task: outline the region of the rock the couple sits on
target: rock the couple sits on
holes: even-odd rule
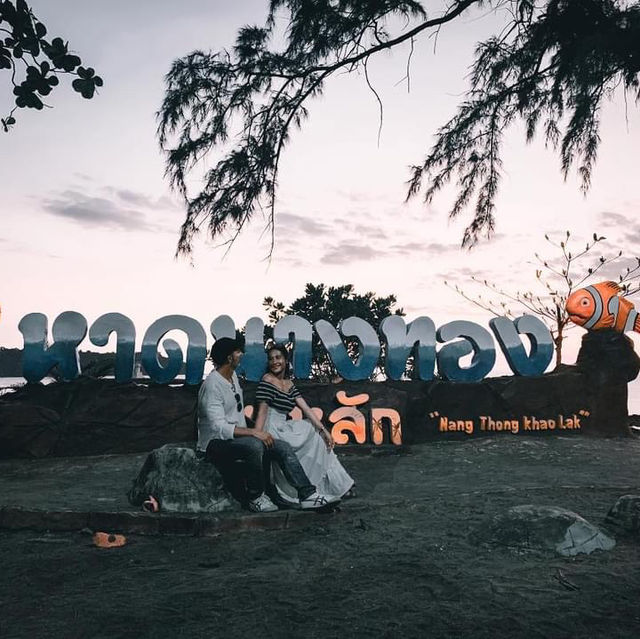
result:
[[[197,451],[216,466],[231,494],[253,512],[270,512],[278,509],[266,492],[276,500],[308,509],[322,508],[339,500],[353,489],[354,483],[333,453],[333,440],[286,376],[287,368],[286,351],[280,347],[269,349],[269,370],[257,390],[258,412],[255,428],[248,428],[244,413],[243,394],[235,371],[243,354],[240,344],[231,338],[220,338],[211,349],[211,357],[216,367],[203,382],[198,396],[198,434]],[[286,414],[297,404],[308,420],[286,420]]]

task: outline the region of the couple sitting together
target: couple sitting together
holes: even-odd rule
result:
[[[304,509],[318,509],[337,502],[342,498],[353,494],[354,482],[340,463],[333,450],[333,438],[315,415],[288,377],[289,367],[287,352],[283,346],[276,345],[268,349],[268,370],[256,390],[257,410],[254,429],[247,427],[244,411],[243,394],[235,371],[243,354],[240,344],[231,338],[221,338],[212,346],[211,355],[215,368],[201,385],[198,401],[198,453],[215,464],[230,492],[253,512],[270,512],[278,509],[272,500],[283,505],[299,506]],[[306,419],[293,421],[287,416],[297,404]]]

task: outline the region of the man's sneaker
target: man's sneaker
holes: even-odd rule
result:
[[[335,496],[323,495],[315,492],[305,498],[300,500],[300,507],[303,509],[319,509],[335,503],[339,502],[340,498]]]
[[[248,509],[253,512],[260,513],[277,511],[278,507],[263,493],[258,497],[248,502]]]

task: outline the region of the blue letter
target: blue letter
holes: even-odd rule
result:
[[[261,318],[253,317],[247,321],[245,328],[245,353],[237,370],[238,375],[244,375],[248,381],[259,381],[267,370],[267,357],[264,346],[264,324]]]
[[[495,362],[496,357],[494,344],[490,333],[479,325],[469,321],[458,320],[450,322],[440,327],[437,332],[437,338],[439,342],[447,342],[453,339],[460,338],[464,339],[443,346],[437,354],[438,370],[445,379],[452,381],[467,382],[480,381],[490,372]],[[461,367],[458,362],[460,358],[473,352],[472,361],[470,367]]]
[[[235,324],[232,318],[227,315],[221,315],[213,320],[210,326],[210,331],[212,335],[216,340],[224,337],[232,339],[236,339],[236,333]]]
[[[553,344],[552,337],[546,325],[539,319],[530,315],[523,315],[513,322],[505,317],[492,318],[489,324],[502,349],[509,366],[515,375],[532,376],[542,375],[546,369],[553,356]],[[520,337],[523,333],[530,338],[531,348],[530,354],[528,357]]]
[[[303,318],[295,315],[288,315],[279,320],[274,327],[273,335],[275,343],[284,343],[291,342],[293,345],[292,372],[294,377],[305,379],[309,378],[311,374],[312,358],[312,326],[310,322]]]
[[[47,349],[47,317],[40,313],[30,313],[22,318],[18,327],[23,335],[24,342],[23,359],[23,376],[30,382],[39,382],[56,364],[64,381],[74,380],[80,372],[80,368],[77,347],[86,335],[87,327],[86,319],[80,313],[69,311],[60,314],[53,323],[52,331],[54,342]]]
[[[406,326],[403,317],[396,315],[391,315],[381,322],[380,331],[386,344],[385,371],[388,377],[395,380],[400,379],[405,372],[407,359],[410,355],[414,355],[414,364],[420,380],[427,381],[432,380],[435,360],[435,352],[436,334],[434,322],[429,317],[420,317]]]
[[[89,332],[89,338],[92,343],[98,346],[105,346],[108,342],[110,334],[115,331],[117,335],[115,366],[115,378],[117,383],[125,383],[130,381],[133,376],[135,363],[135,328],[132,321],[127,317],[119,313],[108,313],[99,317],[91,326]]]
[[[314,327],[330,357],[339,375],[348,380],[359,380],[368,379],[372,374],[378,362],[380,355],[380,342],[374,329],[363,319],[351,316],[340,323],[340,331],[344,337],[355,337],[358,341],[358,347],[359,355],[355,363],[351,359],[338,331],[326,320],[319,320],[315,323]]]
[[[245,337],[244,355],[236,371],[237,375],[251,381],[259,381],[266,371],[267,359],[264,347],[264,323],[260,318],[254,317],[248,320],[245,329]],[[212,322],[210,328],[211,333],[215,340],[226,338],[236,339],[236,331],[235,324],[232,318],[226,315],[221,315]]]
[[[142,345],[141,358],[142,365],[153,381],[161,384],[170,382],[179,374],[183,361],[183,354],[179,344],[171,339],[166,339],[162,344],[167,354],[169,361],[166,367],[161,366],[158,359],[158,346],[160,341],[169,330],[178,329],[184,331],[189,337],[187,356],[185,382],[189,384],[198,384],[202,379],[206,354],[206,336],[203,328],[197,321],[189,317],[181,315],[169,315],[161,318],[152,323],[145,334]]]

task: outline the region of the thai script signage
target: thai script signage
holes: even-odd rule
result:
[[[360,317],[345,318],[337,327],[322,319],[312,324],[301,317],[290,315],[279,320],[273,329],[273,340],[293,345],[292,366],[294,376],[299,379],[310,378],[312,366],[312,339],[315,332],[341,377],[351,381],[370,379],[380,361],[387,379],[396,380],[403,378],[408,357],[413,356],[417,379],[425,381],[433,380],[435,372],[448,381],[469,382],[482,380],[493,368],[496,358],[496,340],[513,374],[525,376],[538,376],[544,372],[553,355],[553,340],[544,322],[533,316],[525,315],[513,320],[500,316],[489,321],[491,332],[474,322],[459,320],[449,322],[437,328],[429,317],[422,316],[407,324],[401,316],[392,315],[383,320],[378,331]],[[78,347],[88,333],[91,344],[105,347],[112,333],[116,334],[115,379],[122,383],[130,381],[134,373],[136,331],[133,322],[123,314],[113,312],[102,315],[89,327],[86,318],[78,312],[65,311],[52,324],[52,343],[48,343],[48,319],[43,313],[31,313],[20,319],[19,328],[24,338],[23,375],[30,383],[40,380],[56,365],[63,379],[72,380],[80,374]],[[175,379],[185,364],[185,383],[198,384],[202,379],[207,352],[205,329],[195,319],[182,315],[167,315],[153,322],[146,331],[142,340],[141,365],[154,383],[165,384]],[[250,381],[258,381],[266,370],[265,327],[261,318],[251,317],[244,326],[245,354],[238,372]],[[236,326],[230,316],[222,315],[211,322],[210,332],[214,339],[236,336]],[[180,344],[164,335],[175,330],[182,331],[188,338],[185,362]],[[354,361],[348,352],[343,338],[356,340],[359,352]],[[161,364],[158,350],[161,342],[168,357]],[[466,366],[459,361],[470,354],[472,361]],[[523,338],[528,339],[529,349],[524,348]]]
[[[338,408],[332,410],[324,421],[324,411],[318,407],[310,408],[319,420],[324,422],[337,445],[343,445],[349,443],[363,444],[370,443],[377,445],[385,444],[402,445],[402,423],[400,414],[396,409],[385,407],[371,407],[366,413],[361,410],[370,400],[370,395],[366,393],[360,393],[350,397],[345,391],[341,390],[335,394],[335,401],[339,404]],[[292,420],[303,419],[302,411],[296,406],[291,413]],[[250,405],[245,407],[245,415],[249,418],[253,418],[254,406]]]

